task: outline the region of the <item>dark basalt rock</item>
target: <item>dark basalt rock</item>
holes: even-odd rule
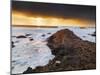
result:
[[[20,36],[16,36],[16,38],[27,38],[27,37],[23,35],[18,35]]]
[[[19,43],[19,41],[15,41],[15,43]]]
[[[33,34],[28,34],[28,33],[24,36],[31,36]]]
[[[50,32],[46,34],[52,34]]]
[[[14,46],[15,47],[13,40],[11,44],[13,49]]]
[[[32,68],[30,67],[28,67],[26,71],[23,72],[23,74],[28,74],[33,72]]]
[[[33,38],[29,38],[30,42],[31,41],[35,40]]]
[[[13,36],[11,37],[15,37],[17,36]]]
[[[44,37],[47,35],[44,34],[40,36]]]
[[[14,42],[12,40],[12,44],[14,44]]]
[[[91,33],[92,36],[96,36],[96,32],[95,31],[92,35]]]
[[[96,32],[95,32],[91,34],[87,34],[94,37],[96,37]]]
[[[85,38],[87,36],[82,36]]]

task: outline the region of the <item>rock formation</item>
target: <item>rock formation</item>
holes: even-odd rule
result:
[[[95,69],[96,67],[96,44],[92,42],[86,41],[84,41],[78,37],[71,31],[67,29],[63,29],[65,30],[61,30],[57,32],[50,37],[48,39],[48,46],[52,49],[52,53],[57,56],[56,57],[56,58],[61,60],[63,63],[64,64],[67,66],[62,69],[65,70],[71,70],[86,69]],[[69,65],[71,68],[68,68]],[[59,58],[60,56],[61,58],[61,59]]]
[[[85,41],[81,39],[77,36],[71,31],[67,29],[62,29],[64,30],[61,30],[55,33],[47,39],[48,43],[47,45],[51,48],[52,53],[56,56],[55,57],[51,62],[50,60],[49,64],[43,67],[37,67],[36,69],[32,70],[32,73],[47,72],[65,71],[80,70],[95,69],[96,67],[96,44],[92,42],[86,41]],[[61,63],[57,63],[58,60]],[[25,73],[27,73],[26,71]]]

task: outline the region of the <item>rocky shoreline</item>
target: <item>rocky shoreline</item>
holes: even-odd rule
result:
[[[87,41],[85,41],[76,36],[73,32],[67,29],[62,29],[64,30],[61,30],[57,32],[47,39],[48,43],[47,45],[50,47],[52,52],[55,56],[55,57],[51,62],[50,60],[49,64],[43,67],[37,67],[36,69],[32,70],[33,69],[29,67],[26,71],[23,72],[23,74],[34,73],[50,72],[64,71],[83,70],[96,69],[96,43],[91,42]]]

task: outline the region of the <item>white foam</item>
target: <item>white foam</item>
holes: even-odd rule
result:
[[[82,28],[84,29],[78,28],[67,28],[72,31],[79,37],[84,40],[91,41],[92,42],[96,42],[95,37],[95,36],[90,35],[93,34],[95,32],[95,28]]]
[[[32,35],[28,37],[32,37],[34,39],[33,41],[29,41],[29,38],[18,38],[18,39],[14,37],[12,37],[12,41],[14,41],[14,43],[15,47],[13,48],[12,49],[12,72],[13,74],[22,73],[29,67],[32,67],[34,69],[38,66],[43,66],[48,64],[50,60],[52,60],[54,58],[54,54],[53,56],[50,49],[46,44],[48,42],[45,42],[46,39],[59,30],[63,29],[67,29],[66,28],[72,31],[78,36],[82,39],[85,40],[92,41],[90,42],[95,42],[95,37],[94,37],[88,34],[93,34],[95,30],[95,28],[86,28],[82,29],[78,27],[72,27],[74,28],[68,27],[64,27],[60,28],[48,28],[34,29],[30,28],[32,29],[28,28],[29,29],[25,28],[15,28],[11,30],[13,30],[12,32],[14,36],[25,35],[27,33],[33,34]],[[44,37],[41,35],[45,34],[45,36]],[[15,41],[20,41],[16,43],[15,42]],[[47,34],[48,32],[52,34]]]
[[[28,43],[23,43],[21,46],[21,44],[16,46],[16,47],[12,49],[12,63],[13,61],[12,65],[13,69],[12,70],[12,74],[23,73],[28,67],[32,67],[34,69],[38,66],[44,66],[48,64],[50,59],[51,61],[54,57],[54,55],[52,55],[51,51],[47,45],[46,46],[46,42],[36,41]]]

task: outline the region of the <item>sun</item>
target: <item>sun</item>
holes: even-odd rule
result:
[[[41,17],[38,17],[34,20],[36,20],[36,25],[39,26],[43,25],[44,24],[43,20],[45,20]]]

